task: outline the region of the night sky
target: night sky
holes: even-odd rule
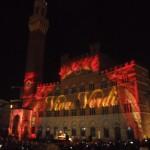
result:
[[[60,65],[60,56],[64,54],[69,53],[73,57],[87,53],[89,50],[89,45],[96,43],[100,43],[102,52],[115,60],[119,64],[123,63],[132,59],[136,60],[138,64],[148,68],[150,70],[149,52],[150,48],[150,16],[149,5],[142,1],[132,0],[119,1],[107,0],[66,0],[47,0],[48,4],[48,12],[47,16],[50,22],[50,27],[48,31],[45,51],[44,82],[50,82],[59,80],[58,73]],[[19,87],[23,86],[23,79],[25,68],[26,51],[28,38],[28,30],[27,25],[29,16],[32,14],[33,0],[4,0],[0,5],[0,56],[0,99],[4,99],[8,100],[14,98],[14,96],[19,90]],[[18,87],[18,88],[10,88],[13,86]]]

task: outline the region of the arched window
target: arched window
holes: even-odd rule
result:
[[[37,131],[37,139],[42,138],[42,134],[43,128],[40,126]]]
[[[109,129],[108,128],[104,128],[104,138],[109,138]]]
[[[132,127],[129,126],[127,129],[127,138],[130,139],[134,139],[134,129],[133,131]]]
[[[90,130],[90,135],[93,137],[97,136],[96,135],[96,131],[95,127],[91,127]]]
[[[116,140],[120,140],[121,138],[121,131],[120,127],[115,127],[114,130],[115,138]]]
[[[81,128],[80,133],[81,136],[86,136],[86,128]]]
[[[59,127],[54,127],[54,136],[56,136],[58,128]]]
[[[72,136],[76,136],[76,128],[72,128]]]
[[[47,127],[45,133],[45,135],[47,138],[50,137],[50,129],[51,128]]]
[[[18,136],[18,127],[20,119],[19,115],[16,115],[13,120],[13,124],[12,133],[16,136]]]
[[[64,129],[64,133],[67,133],[67,127],[62,128]]]

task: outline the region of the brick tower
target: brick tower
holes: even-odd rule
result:
[[[43,69],[42,71],[43,66],[45,41],[46,35],[49,25],[47,18],[46,20],[47,6],[47,2],[44,0],[34,0],[33,14],[29,19],[28,25],[29,29],[29,39],[28,43],[26,69],[24,80],[24,85],[21,96],[21,99],[23,99],[23,103],[21,108],[15,108],[11,110],[10,119],[9,130],[9,134],[12,135],[17,136],[19,139],[24,138],[31,137],[33,133],[33,127],[34,129],[33,122],[34,118],[38,115],[34,109],[35,105],[35,93],[37,88],[37,84],[42,81],[42,75]]]
[[[27,99],[31,99],[33,96],[35,92],[37,83],[42,81],[43,65],[45,41],[46,35],[48,28],[49,24],[47,18],[46,20],[47,6],[47,2],[44,0],[35,0],[34,5],[33,15],[29,18],[29,24],[28,22],[29,30],[29,37],[27,53],[27,62],[25,75],[24,79],[24,83],[23,98],[25,102],[24,103],[23,107],[28,107],[29,103],[25,101],[30,101]]]

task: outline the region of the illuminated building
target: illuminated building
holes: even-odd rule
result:
[[[29,53],[27,61],[27,72],[25,73],[24,88],[21,98],[23,99],[23,106],[19,109],[13,109],[11,113],[10,124],[9,129],[11,134],[17,135],[21,138],[26,136],[31,137],[37,135],[37,137],[43,136],[48,136],[49,134],[58,135],[61,133],[65,133],[74,138],[86,138],[90,136],[94,138],[111,139],[116,139],[139,138],[150,137],[150,104],[149,97],[150,81],[148,73],[148,70],[138,65],[133,61],[124,64],[120,66],[115,66],[114,68],[102,70],[103,61],[101,59],[101,54],[94,52],[84,57],[72,60],[64,61],[61,65],[59,74],[60,76],[60,82],[56,83],[39,84],[41,77],[40,73],[42,69],[41,65],[42,63],[42,55],[44,47],[44,39],[48,26],[48,22],[45,18],[46,8],[46,2],[43,0],[35,0],[34,13],[29,22],[29,27],[31,35],[29,39]],[[42,40],[42,45],[39,44]],[[37,47],[38,51],[35,51]]]

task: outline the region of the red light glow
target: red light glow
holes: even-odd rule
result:
[[[90,56],[89,56],[85,58],[80,59],[69,64],[62,66],[60,70],[59,74],[61,77],[61,79],[64,79],[68,76],[76,72],[83,71],[83,70],[87,71],[98,72],[99,70],[100,64],[99,59],[99,55],[97,54],[98,55]]]

